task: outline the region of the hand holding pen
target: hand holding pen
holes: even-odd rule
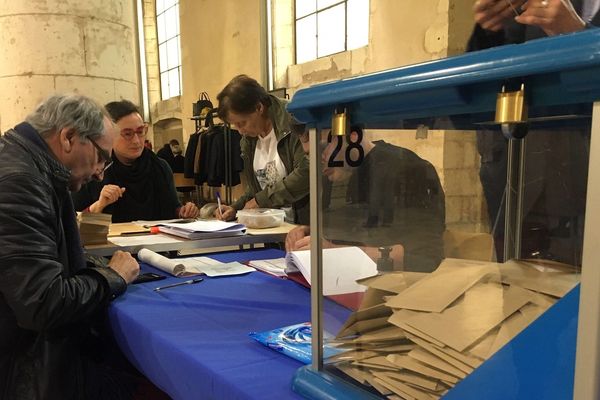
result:
[[[217,202],[218,204],[217,209],[215,209],[214,215],[217,219],[225,221],[229,221],[235,219],[236,214],[236,210],[232,207],[231,206],[223,205],[220,200],[220,197],[217,193]]]

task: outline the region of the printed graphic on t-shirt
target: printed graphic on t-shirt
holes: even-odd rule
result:
[[[266,164],[264,169],[260,169],[255,171],[257,179],[262,189],[272,186],[280,179],[276,166],[275,160],[271,160]]]

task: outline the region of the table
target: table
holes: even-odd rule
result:
[[[279,278],[256,271],[242,276],[209,278],[198,284],[181,286],[159,292],[152,291],[154,287],[176,282],[179,278],[170,277],[165,280],[130,286],[126,294],[114,301],[109,309],[110,324],[117,342],[128,359],[146,376],[174,399],[292,399],[300,397],[291,390],[291,379],[301,363],[260,344],[247,336],[250,331],[262,331],[303,322],[310,321],[310,291],[292,281]],[[223,262],[276,258],[283,256],[284,252],[274,249],[257,249],[208,255]],[[333,303],[327,306],[327,314],[323,316],[329,323],[341,325],[350,314],[349,310]],[[163,273],[144,264],[142,270]]]
[[[149,234],[145,235],[128,236],[127,238],[130,243],[120,245],[110,242],[111,238],[120,236],[109,233],[109,243],[98,245],[88,245],[84,247],[88,253],[100,256],[110,256],[117,250],[127,251],[135,255],[141,248],[147,248],[153,251],[158,252],[213,248],[233,246],[243,248],[243,246],[248,245],[252,248],[255,244],[276,243],[283,243],[288,232],[297,225],[288,223],[284,223],[280,226],[275,228],[259,229],[247,229],[246,235],[217,238],[192,240],[164,234],[154,235]],[[120,224],[111,224],[111,232],[134,231],[142,228],[132,223],[122,223]],[[163,243],[155,243],[156,239],[161,237],[170,239]]]

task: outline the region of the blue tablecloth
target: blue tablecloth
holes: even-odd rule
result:
[[[271,276],[257,271],[242,276],[207,278],[201,283],[155,292],[153,288],[175,282],[180,279],[171,277],[165,280],[130,286],[126,294],[115,301],[109,309],[110,323],[117,342],[128,359],[146,376],[174,399],[285,399],[300,398],[290,388],[292,376],[302,364],[254,341],[247,334],[252,331],[263,331],[310,320],[310,291],[294,282]],[[225,262],[275,258],[284,256],[281,250],[262,249],[214,254],[209,256]],[[328,326],[341,325],[351,312],[336,304],[328,304],[325,317]],[[153,268],[143,265],[142,270],[156,272]]]

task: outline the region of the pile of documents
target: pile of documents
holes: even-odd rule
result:
[[[106,244],[112,217],[110,214],[98,213],[83,212],[78,214],[77,217],[82,245]]]
[[[357,381],[372,388],[391,399],[438,399],[512,339],[578,283],[580,275],[573,269],[564,265],[552,264],[541,265],[523,261],[511,261],[503,264],[446,258],[437,270],[430,274],[399,272],[364,279],[359,282],[369,287],[360,309],[351,315],[336,337],[336,342],[349,350],[326,360]]]

